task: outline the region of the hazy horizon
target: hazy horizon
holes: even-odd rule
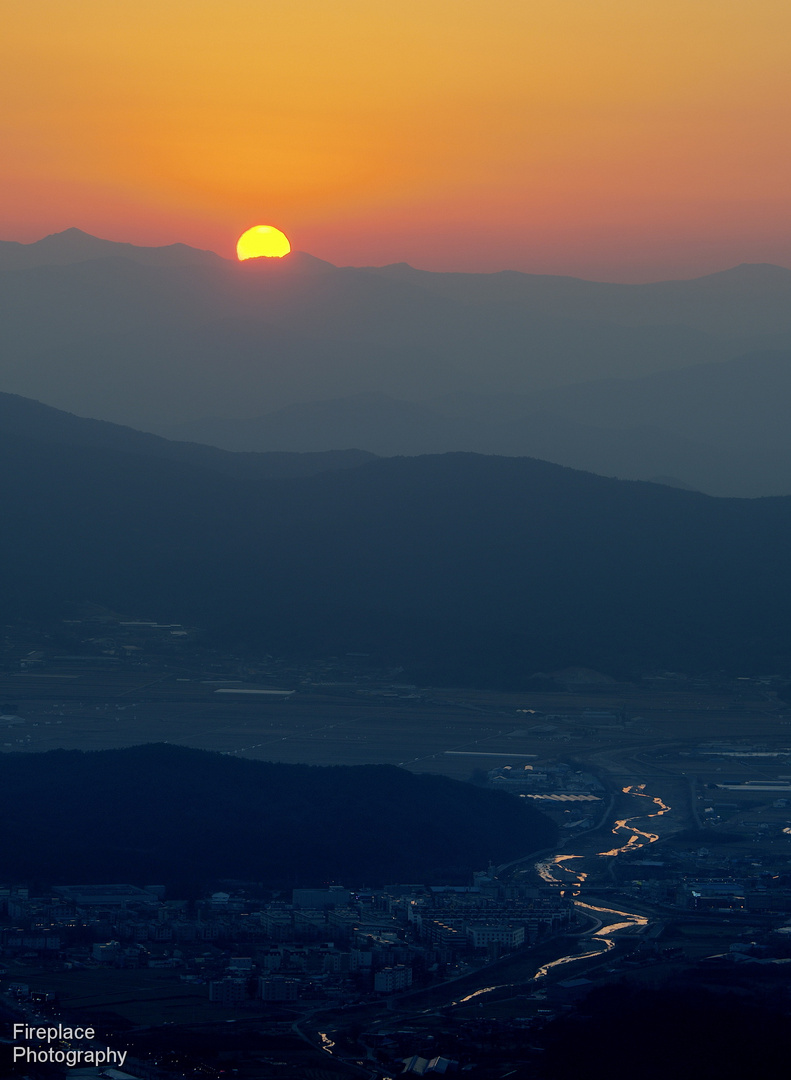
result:
[[[531,276],[568,278],[605,284],[659,284],[672,281],[692,281],[748,266],[769,266],[791,271],[791,255],[786,261],[752,260],[733,255],[733,261],[721,260],[695,270],[678,268],[678,272],[663,276],[663,271],[645,269],[642,275],[625,270],[622,277],[607,277],[592,270],[588,273],[566,271],[562,268],[543,269],[539,266],[528,269],[506,264],[475,267],[475,256],[461,254],[462,266],[439,264],[425,265],[401,259],[386,260],[379,263],[355,263],[335,262],[327,255],[318,255],[293,243],[290,256],[304,254],[320,260],[338,269],[351,268],[355,269],[384,268],[403,265],[413,269],[429,273],[454,273],[468,275],[482,274],[517,273]],[[68,233],[80,233],[88,237],[115,244],[127,244],[137,248],[164,248],[183,247],[216,256],[231,264],[239,262],[233,249],[238,235],[230,236],[216,248],[225,248],[225,252],[186,241],[181,237],[164,238],[160,236],[137,238],[101,235],[79,225],[66,224],[42,235],[33,227],[0,237],[0,242],[16,243],[28,248]],[[266,260],[275,263],[278,259]]]
[[[789,443],[783,403],[791,389],[791,270],[770,264],[744,264],[698,278],[625,285],[561,276],[503,272],[466,274],[418,270],[405,264],[342,268],[297,250],[283,258],[238,261],[182,244],[147,247],[99,238],[73,227],[25,245],[0,241],[0,263],[5,281],[0,388],[73,413],[230,450],[309,453],[357,449],[384,456],[457,451],[534,457],[623,479],[664,479],[713,494],[750,497],[791,493]]]

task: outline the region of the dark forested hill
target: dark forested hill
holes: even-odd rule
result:
[[[791,626],[787,618],[791,593],[791,498],[752,500],[716,499],[655,484],[611,480],[537,461],[461,454],[375,460],[353,468],[294,479],[238,478],[187,461],[77,445],[0,435],[0,506],[0,587],[7,619],[61,614],[73,603],[88,600],[122,611],[200,625],[219,641],[307,655],[361,650],[405,665],[415,680],[518,687],[535,671],[579,664],[616,674],[666,666],[685,670],[786,671],[791,650]]]
[[[467,882],[473,870],[530,853],[553,842],[557,828],[538,811],[511,796],[436,776],[412,774],[392,766],[319,767],[250,761],[188,748],[160,744],[97,752],[60,751],[31,755],[0,754],[0,856],[6,875],[53,884],[118,881],[161,882],[176,889],[205,887],[222,878],[240,878],[282,889],[339,879],[350,885],[393,883],[400,880]]]

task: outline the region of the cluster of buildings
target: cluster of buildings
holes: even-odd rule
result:
[[[293,890],[290,899],[256,900],[250,890],[239,886],[195,902],[166,900],[161,886],[142,888],[130,885],[59,886],[38,897],[22,887],[0,887],[0,957],[34,959],[55,970],[103,966],[170,968],[174,978],[204,986],[210,1003],[237,1008],[262,1001],[287,1003],[306,998],[351,1002],[367,996],[398,993],[495,958],[567,927],[575,919],[573,905],[556,890],[501,882],[489,872],[481,872],[471,886],[395,886],[360,895],[340,886]]]
[[[220,978],[209,982],[210,1000],[240,1004],[245,1000],[292,1001],[305,996],[352,1001],[369,994],[384,995],[405,991],[414,985],[423,985],[465,964],[488,961],[566,927],[575,918],[572,904],[555,890],[505,884],[482,872],[471,886],[393,886],[372,894],[358,895],[339,887],[294,890],[290,903],[280,900],[265,905],[255,916],[266,938],[254,933],[258,946],[250,950],[250,974],[243,980],[232,959]],[[226,893],[213,896],[210,905],[224,907],[228,918],[243,900]]]
[[[605,790],[599,779],[591,773],[580,771],[563,762],[538,766],[533,763],[537,756],[520,754],[518,763],[493,768],[486,773],[488,786],[534,802],[536,807],[567,831],[589,829],[601,816],[606,805]]]
[[[775,851],[757,851],[747,854],[735,854],[715,848],[699,847],[690,849],[666,848],[662,857],[632,858],[628,865],[634,879],[618,887],[626,894],[637,896],[650,903],[684,912],[716,912],[779,917],[791,914],[791,879],[788,856],[791,849],[784,844]]]

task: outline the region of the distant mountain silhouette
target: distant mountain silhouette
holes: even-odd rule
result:
[[[171,266],[207,264],[218,261],[220,257],[209,251],[202,251],[180,243],[157,247],[147,247],[97,238],[76,228],[71,228],[62,232],[50,235],[37,242],[26,244],[10,241],[0,241],[0,270],[20,270],[38,266],[68,265],[98,259],[123,257],[149,266]]]
[[[791,493],[791,425],[788,421],[788,403],[791,398],[791,351],[756,352],[723,363],[700,365],[671,372],[655,373],[636,380],[607,380],[544,391],[534,401],[563,424],[578,424],[593,416],[597,425],[614,434],[633,428],[661,432],[668,444],[677,446],[674,458],[668,458],[667,469],[696,487],[717,495],[759,496]],[[591,464],[578,457],[574,464]],[[618,475],[631,475],[621,469]]]
[[[737,673],[786,671],[791,639],[787,613],[791,592],[791,499],[720,500],[659,484],[616,481],[533,460],[459,454],[378,460],[295,479],[244,477],[169,453],[130,453],[127,433],[115,448],[107,437],[99,454],[92,445],[0,433],[0,498],[6,526],[0,532],[0,587],[6,619],[57,617],[83,601],[204,627],[217,643],[307,657],[359,651],[406,666],[412,681],[523,688],[534,673],[581,666],[616,676],[660,668],[695,671],[724,668]]]
[[[471,394],[449,406],[444,400],[421,403],[401,401],[384,395],[366,394],[343,399],[294,405],[256,419],[232,420],[210,417],[172,427],[171,436],[234,450],[279,450],[302,451],[352,446],[365,448],[380,456],[411,455],[457,451],[514,456],[529,456],[624,479],[649,479],[658,474],[693,472],[701,461],[720,467],[725,495],[732,476],[734,454],[720,453],[712,446],[649,426],[630,425],[625,417],[624,426],[598,426],[542,410],[532,398],[474,398]]]
[[[522,309],[551,318],[573,318],[645,327],[669,325],[685,326],[718,336],[788,333],[791,323],[787,302],[791,286],[791,269],[770,264],[744,264],[698,278],[637,285],[593,282],[569,277],[527,274],[511,271],[486,274],[462,273],[436,273],[412,269],[406,263],[368,269],[372,274],[418,285],[427,290],[466,304],[494,302],[519,305]]]
[[[438,776],[416,775],[392,766],[318,767],[252,761],[178,746],[161,744],[89,753],[63,750],[37,754],[0,754],[0,816],[15,828],[3,831],[0,847],[5,873],[13,878],[50,884],[158,881],[180,894],[207,888],[223,877],[250,880],[275,889],[317,885],[329,879],[355,886],[415,881],[468,883],[474,870],[540,849],[553,841],[558,830],[544,815],[514,797]]]
[[[292,405],[258,418],[238,420],[209,417],[172,427],[172,436],[233,450],[272,449],[285,450],[353,446],[377,446],[375,453],[385,455],[436,453],[451,450],[480,450],[481,432],[464,417],[446,416],[429,405],[398,400],[384,394],[369,392],[346,398]]]
[[[202,417],[251,418],[298,404],[374,393],[423,405],[443,395],[532,395],[549,388],[605,378],[632,378],[655,372],[732,359],[752,349],[791,347],[791,272],[777,267],[743,267],[692,281],[623,286],[511,272],[485,275],[435,274],[405,267],[339,268],[298,251],[281,260],[230,261],[186,247],[144,248],[94,238],[70,229],[32,245],[0,245],[0,390],[43,399],[53,406],[162,433]]]
[[[236,450],[326,450],[354,446],[384,455],[462,451],[534,457],[623,479],[651,479],[657,476],[677,476],[676,484],[722,496],[751,497],[791,493],[791,428],[787,414],[791,391],[791,352],[763,352],[735,359],[630,379],[610,379],[551,389],[531,395],[483,396],[457,393],[420,404],[372,394],[292,406],[252,420],[209,418],[172,427],[172,435]]]
[[[605,380],[544,391],[535,399],[541,407],[579,422],[593,413],[599,424],[608,427],[622,426],[627,423],[653,425],[687,438],[701,438],[721,446],[729,445],[747,449],[759,437],[781,446],[788,440],[787,403],[791,394],[791,354],[790,350],[753,353],[717,364],[699,365],[669,372],[654,373],[636,380]]]
[[[660,476],[653,476],[647,478],[649,482],[656,483],[684,490],[695,490],[676,477]]]
[[[372,454],[357,450],[329,451],[314,453],[232,453],[196,443],[171,441],[157,436],[103,421],[79,417],[18,396],[0,393],[0,434],[10,439],[36,440],[53,447],[67,446],[98,450],[107,450],[156,459],[184,463],[216,473],[243,479],[296,477],[339,468],[354,467],[373,458]]]

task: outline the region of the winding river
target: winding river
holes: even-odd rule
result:
[[[539,968],[534,977],[534,981],[543,977],[550,971],[560,966],[599,955],[614,948],[616,935],[641,931],[648,923],[648,919],[642,914],[590,903],[581,899],[585,883],[600,868],[595,865],[598,860],[631,853],[657,841],[660,836],[646,827],[646,820],[659,817],[669,812],[671,808],[660,798],[645,791],[645,784],[625,786],[621,793],[637,800],[647,800],[649,804],[639,807],[641,812],[615,821],[611,831],[618,843],[610,849],[593,854],[562,853],[536,864],[535,868],[544,882],[571,892],[576,909],[593,920],[593,927],[579,935],[592,947],[588,950],[565,955]]]
[[[580,943],[579,950],[561,956],[541,966],[528,981],[536,983],[560,967],[602,955],[615,948],[617,936],[641,932],[648,925],[649,919],[641,914],[582,900],[586,882],[595,889],[595,880],[601,880],[602,860],[630,854],[657,841],[660,836],[647,827],[648,821],[668,813],[672,809],[662,799],[647,792],[644,784],[622,787],[622,794],[636,800],[635,814],[615,820],[611,830],[617,844],[608,850],[596,852],[584,835],[573,838],[571,843],[580,850],[576,852],[562,852],[536,863],[530,871],[516,871],[516,874],[537,872],[545,883],[571,893],[575,908],[591,922],[591,926],[574,934]],[[447,1003],[450,1007],[468,1004],[494,992],[524,991],[525,982],[497,984],[481,987],[458,999]],[[335,1044],[326,1032],[318,1032],[321,1048],[331,1055]],[[436,1005],[418,1011],[429,1014],[436,1009]]]
[[[531,979],[535,983],[559,967],[601,955],[615,948],[616,936],[641,932],[648,924],[648,919],[641,914],[581,900],[586,882],[591,878],[600,878],[601,860],[632,853],[657,841],[660,835],[647,829],[647,821],[667,813],[672,809],[662,799],[647,792],[644,784],[624,786],[622,794],[648,803],[636,804],[636,814],[615,820],[612,830],[617,845],[602,852],[564,852],[536,863],[534,868],[544,882],[570,892],[576,909],[592,921],[591,927],[577,934],[582,946],[580,950],[560,957],[540,967]],[[479,989],[452,1004],[463,1004],[493,991],[511,988],[509,983]],[[586,838],[579,836],[575,846],[583,847]]]

